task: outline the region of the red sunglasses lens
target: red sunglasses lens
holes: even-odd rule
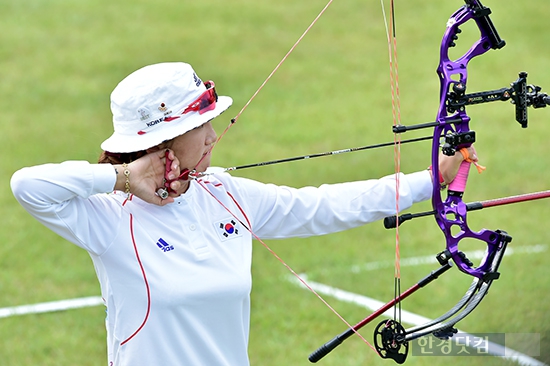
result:
[[[207,89],[205,92],[204,92],[192,103],[183,111],[183,115],[190,112],[199,112],[200,115],[215,108],[217,99],[217,94],[215,90],[215,85],[213,81],[208,81],[204,83]]]

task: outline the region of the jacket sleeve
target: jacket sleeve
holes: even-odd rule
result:
[[[68,161],[58,164],[48,164],[24,168],[13,174],[11,181],[11,188],[16,199],[30,214],[47,227],[62,237],[95,254],[99,254],[108,247],[115,236],[121,213],[120,205],[116,205],[114,200],[107,199],[107,195],[101,193],[112,192],[117,176],[111,164],[93,164],[83,161]]]
[[[234,187],[247,197],[242,199],[247,202],[252,221],[253,231],[261,238],[269,239],[291,237],[304,237],[332,233],[357,227],[395,214],[396,204],[396,187],[395,174],[379,179],[324,185],[316,187],[293,188],[249,181]],[[412,204],[431,198],[432,186],[431,174],[427,171],[419,172],[400,176],[399,211],[410,208]]]

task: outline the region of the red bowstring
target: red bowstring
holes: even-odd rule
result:
[[[231,119],[230,123],[228,125],[213,144],[211,146],[208,152],[209,155],[214,148],[226,134],[230,128],[234,125],[245,110],[255,98],[271,78],[294,50],[318,20],[324,13],[332,3],[334,0],[330,0],[321,11],[306,29],[273,70],[254,93],[251,97],[245,104],[235,117]],[[194,169],[201,163],[204,158],[204,156],[196,165]]]
[[[245,224],[239,217],[208,189],[201,179],[197,179],[196,182],[211,196],[236,220],[258,241],[296,278],[310,291],[325,305],[349,328],[351,329],[372,349],[376,351],[374,347],[347,321],[316,291],[282,259],[279,255],[266,244],[261,238],[256,235],[249,225]]]
[[[383,0],[381,0],[385,23],[387,36],[390,72],[390,83],[392,102],[392,114],[394,126],[401,124],[400,99],[399,92],[398,71],[397,48],[397,40],[395,32],[395,9],[394,0],[390,0],[390,11],[389,20],[390,26],[387,25]],[[396,193],[395,197],[396,203],[396,217],[398,217],[399,209],[399,203],[400,175],[401,169],[400,165],[401,143],[401,139],[400,134],[394,133],[394,155],[395,177],[395,185]],[[401,277],[400,268],[400,245],[399,226],[397,222],[396,228],[395,245],[395,261],[394,272],[395,284],[394,293],[396,300],[400,295],[400,281]],[[397,305],[401,311],[401,304],[398,298]],[[397,314],[394,313],[394,318],[397,318]],[[398,308],[394,308],[395,313]]]
[[[268,76],[249,100],[243,107],[236,116],[232,119],[231,124],[235,123],[252,101],[263,88],[266,84],[280,67],[282,64],[294,50],[301,41],[318,20],[324,13],[332,3],[334,0],[329,0],[329,1],[317,16],[311,23],[299,38],[282,59],[276,66],[272,72]]]
[[[375,351],[375,348],[348,322],[320,295],[302,278],[263,241],[228,208],[204,185],[200,179],[196,179],[200,186],[204,189],[227,211],[247,229],[256,240],[257,240],[281,263],[310,291],[337,316],[346,326],[354,331],[362,341]],[[329,7],[334,0],[330,0],[286,54],[264,81],[248,101],[220,135],[210,148],[207,154],[210,154],[214,148],[226,134],[254,99],[293,51],[313,26]],[[196,168],[204,158],[204,155],[195,167]]]

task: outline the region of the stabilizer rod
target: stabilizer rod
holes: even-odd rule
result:
[[[467,211],[472,211],[479,210],[486,208],[505,205],[547,198],[550,197],[550,190],[536,192],[518,195],[475,202],[469,203],[466,204]],[[435,211],[432,210],[413,214],[409,213],[400,215],[398,219],[395,215],[384,218],[384,228],[389,229],[394,228],[398,225],[400,225],[404,222],[416,218],[434,215]]]
[[[326,343],[320,347],[309,356],[309,362],[316,363],[344,341],[354,334],[360,329],[381,315],[392,307],[397,303],[403,300],[419,289],[426,286],[448,270],[454,265],[448,261],[439,268],[428,275],[411,287],[395,298],[384,305],[364,319],[355,325]]]

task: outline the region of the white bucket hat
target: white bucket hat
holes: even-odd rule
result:
[[[216,96],[213,82],[203,82],[196,74],[189,64],[178,62],[172,63],[162,63],[146,66],[134,72],[121,81],[111,93],[111,109],[113,116],[114,133],[100,145],[103,150],[114,153],[128,153],[144,150],[181,135],[215,118],[231,106],[233,100],[228,96]]]

